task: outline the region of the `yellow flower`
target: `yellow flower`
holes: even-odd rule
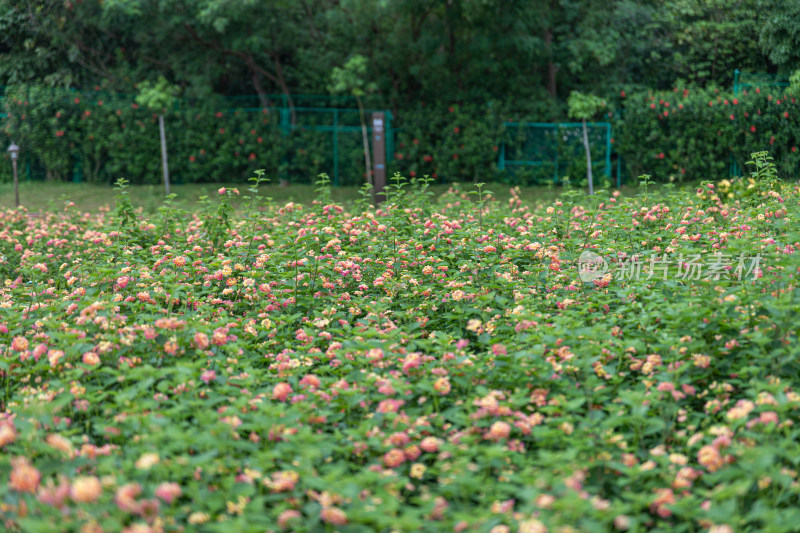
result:
[[[210,518],[209,514],[202,512],[193,512],[188,519],[188,523],[193,525],[206,523]]]
[[[422,479],[427,468],[424,464],[419,463],[414,463],[411,467],[409,476],[416,479]]]
[[[136,461],[135,465],[137,469],[148,470],[160,461],[159,455],[155,453],[145,453]]]

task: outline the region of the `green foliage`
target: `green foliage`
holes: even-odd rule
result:
[[[234,189],[219,191],[189,216],[148,219],[130,204],[124,180],[119,181],[119,202],[112,216],[64,211],[37,218],[17,210],[0,211],[0,449],[0,492],[6,531],[138,530],[279,531],[501,531],[792,531],[798,522],[797,477],[800,351],[796,323],[800,296],[796,225],[800,193],[795,185],[777,180],[767,153],[752,153],[753,176],[727,183],[704,183],[700,192],[665,189],[627,198],[599,190],[594,200],[572,190],[553,201],[529,205],[513,190],[508,204],[495,202],[480,182],[471,195],[455,185],[439,202],[431,202],[401,174],[394,175],[386,204],[352,213],[330,202],[327,177],[319,176],[319,200],[307,210],[295,204],[273,205],[257,197],[263,173],[254,171],[244,218],[225,212]],[[578,278],[579,254],[589,249],[608,260],[608,274],[589,282]],[[681,278],[682,265],[697,254],[704,269]],[[669,264],[667,277],[652,269],[662,257]],[[728,268],[708,269],[717,257]],[[639,260],[640,274],[625,273]]]
[[[568,99],[568,115],[573,118],[585,121],[590,120],[606,108],[606,102],[602,98],[589,94],[584,94],[578,91],[572,91]]]
[[[720,179],[727,176],[732,162],[743,168],[751,153],[769,149],[774,156],[779,174],[786,176],[796,175],[800,157],[798,150],[800,125],[800,103],[797,98],[777,87],[762,87],[750,88],[738,96],[715,88],[677,87],[670,91],[654,91],[629,95],[624,99],[624,112],[615,123],[615,146],[634,176],[645,171],[659,181],[693,179]]]
[[[330,93],[346,93],[360,98],[377,89],[377,84],[366,80],[367,72],[367,58],[361,55],[355,55],[349,58],[343,67],[334,67],[331,76],[331,82],[329,87]]]
[[[138,87],[139,92],[136,97],[136,103],[152,111],[163,113],[172,105],[179,92],[179,88],[171,84],[161,75],[158,80],[154,83],[147,81],[140,83]]]

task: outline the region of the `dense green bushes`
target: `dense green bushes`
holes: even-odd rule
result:
[[[742,169],[749,153],[767,149],[774,155],[782,175],[795,175],[800,161],[797,151],[800,113],[797,100],[779,87],[745,90],[738,96],[718,89],[676,88],[672,91],[621,94],[613,124],[615,149],[624,162],[624,181],[647,172],[657,179],[722,179],[733,169]],[[175,182],[243,181],[257,168],[266,168],[271,177],[306,183],[323,171],[331,175],[339,185],[358,185],[364,181],[363,151],[357,111],[340,110],[337,114],[337,124],[350,126],[350,130],[337,133],[338,168],[334,162],[333,114],[313,110],[297,112],[295,128],[288,127],[288,110],[274,109],[226,109],[224,100],[197,105],[185,104],[166,111],[170,172]],[[158,183],[161,179],[157,115],[136,105],[130,96],[108,93],[59,92],[34,86],[8,91],[4,104],[9,115],[2,130],[24,148],[26,166],[32,164],[36,177],[57,180],[82,179],[93,183],[111,182],[123,176],[135,183]],[[506,132],[507,121],[523,118],[512,115],[506,106],[476,105],[464,106],[440,104],[419,105],[401,113],[394,124],[400,125],[393,153],[387,155],[390,173],[396,170],[410,177],[427,175],[438,181],[496,181],[542,183],[551,179],[554,170],[540,166],[512,176],[497,169],[498,151],[515,143]],[[563,164],[557,171],[559,178],[567,176],[579,183],[586,171],[582,155],[559,141],[559,157]],[[2,181],[9,179],[8,165],[3,165]]]
[[[741,170],[750,153],[763,150],[771,151],[782,175],[795,175],[800,157],[797,148],[800,129],[800,111],[796,98],[777,87],[765,88],[753,88],[738,95],[716,89],[676,89],[670,91],[633,94],[622,100],[623,109],[616,123],[616,149],[623,157],[633,175],[648,173],[659,179],[718,179],[725,176],[734,162]]]
[[[119,177],[125,177],[134,183],[159,183],[161,179],[160,148],[157,115],[138,106],[130,96],[105,93],[65,93],[37,87],[28,87],[8,92],[5,102],[8,115],[2,131],[23,148],[23,158],[34,165],[36,179],[70,180],[78,174],[83,180],[95,183],[112,182]],[[333,132],[317,131],[311,129],[332,119],[319,113],[309,113],[298,120],[296,128],[281,127],[280,109],[226,109],[225,101],[212,101],[202,105],[186,106],[165,110],[170,173],[176,182],[212,182],[245,180],[258,168],[268,168],[272,177],[307,182],[323,171],[333,174]],[[361,135],[360,131],[338,133],[339,172],[346,184],[360,184],[364,174]],[[342,124],[358,125],[358,114],[351,111],[341,111]]]

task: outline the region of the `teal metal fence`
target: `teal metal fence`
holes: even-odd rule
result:
[[[572,181],[578,180],[586,176],[586,162],[582,123],[566,123],[510,122],[505,124],[506,131],[499,149],[498,169],[507,172],[513,182],[523,184],[539,184],[549,181],[557,184],[566,176]],[[592,159],[593,172],[603,173],[610,181],[612,177],[612,130],[609,122],[587,123],[587,131]],[[618,171],[617,176],[618,186],[620,178]]]
[[[263,98],[251,96],[199,100],[179,99],[165,114],[170,175],[174,183],[204,181],[235,181],[251,176],[256,168],[267,168],[270,176],[291,182],[312,183],[320,173],[327,173],[335,185],[360,185],[365,175],[361,115],[355,99],[348,97],[267,95]],[[111,183],[121,176],[135,183],[159,183],[161,170],[156,114],[136,105],[131,95],[98,91],[83,92],[38,88],[27,92],[10,94],[7,103],[11,116],[0,116],[0,131],[8,129],[0,138],[9,143],[12,139],[21,146],[20,163],[21,179],[43,180],[48,179]],[[371,134],[371,113],[378,110],[385,114],[385,153],[394,153],[393,115],[389,110],[371,107],[364,110],[367,133]],[[10,180],[9,165],[0,165],[0,180]],[[265,101],[273,107],[260,107]]]

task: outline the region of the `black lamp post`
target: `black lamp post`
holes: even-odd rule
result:
[[[17,167],[17,162],[19,151],[19,147],[12,142],[12,143],[7,150],[10,154],[12,162],[13,170],[14,187],[15,195],[15,208],[19,206],[18,182]]]

